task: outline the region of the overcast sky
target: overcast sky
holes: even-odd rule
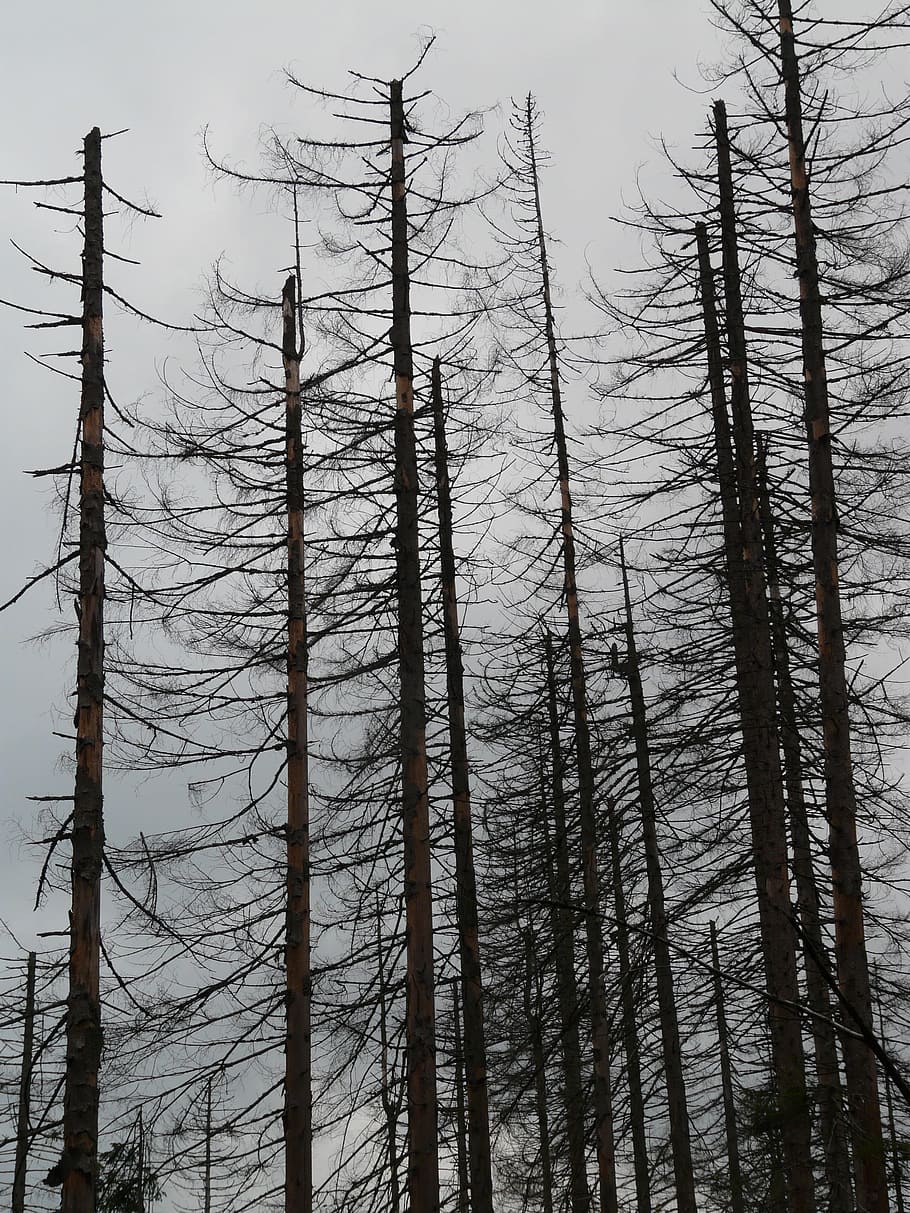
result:
[[[200,151],[200,131],[208,125],[214,148],[236,162],[256,166],[258,136],[263,125],[309,130],[323,117],[285,83],[283,68],[330,89],[344,90],[349,67],[387,79],[408,69],[428,31],[438,38],[421,77],[454,112],[497,106],[533,90],[545,115],[543,139],[554,160],[543,185],[549,226],[563,244],[552,249],[568,299],[589,258],[600,274],[636,253],[611,219],[634,194],[638,169],[661,174],[657,135],[688,147],[710,101],[676,82],[699,86],[698,65],[719,55],[715,32],[701,0],[643,0],[623,5],[594,0],[569,0],[559,5],[501,0],[453,4],[427,0],[382,5],[356,0],[322,4],[158,0],[154,5],[47,0],[41,5],[8,5],[4,12],[0,177],[37,179],[78,173],[81,137],[93,126],[130,133],[104,144],[106,180],[125,196],[150,199],[164,216],[160,221],[108,228],[112,249],[143,261],[141,267],[111,267],[117,286],[143,309],[181,321],[193,316],[208,267],[222,253],[241,266],[281,261],[263,201],[249,203],[210,179]],[[18,823],[31,820],[28,794],[68,793],[71,776],[56,763],[64,744],[51,731],[69,729],[66,695],[75,674],[71,642],[26,645],[26,638],[57,618],[50,593],[38,592],[0,618],[5,693],[0,697],[4,832],[14,861],[0,891],[0,914],[28,947],[36,924],[29,911],[37,870],[34,858],[17,848]],[[20,314],[0,310],[7,432],[0,444],[0,494],[5,552],[0,579],[2,601],[53,551],[55,528],[50,484],[25,477],[23,470],[57,464],[67,459],[78,402],[78,385],[41,370],[24,354],[67,348],[57,334],[24,332]],[[57,266],[78,268],[78,242],[66,217],[33,208],[42,195],[5,189],[0,190],[0,297],[32,306],[66,307],[71,296],[30,272],[9,238]],[[111,317],[107,334],[109,379],[124,400],[158,393],[156,369],[177,351],[157,333]],[[132,834],[153,802],[108,780],[106,801],[112,836]],[[486,117],[488,164],[506,113],[493,111]]]

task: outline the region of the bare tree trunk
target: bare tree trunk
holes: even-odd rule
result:
[[[814,1213],[814,1187],[811,1156],[811,1135],[801,1032],[794,931],[790,919],[789,877],[785,815],[777,731],[773,664],[763,569],[744,351],[735,336],[734,265],[728,245],[725,250],[728,307],[734,314],[727,324],[734,395],[734,423],[737,435],[740,508],[736,503],[736,481],[726,408],[713,281],[705,226],[696,227],[716,446],[721,491],[726,564],[732,620],[737,690],[743,742],[765,979],[770,997],[768,1007],[776,1101],[780,1112],[782,1144],[790,1213]]]
[[[833,888],[837,974],[842,996],[869,1030],[872,1026],[872,1008],[862,902],[862,876],[858,844],[842,617],[838,580],[838,523],[832,453],[821,300],[802,116],[802,98],[790,0],[778,0],[796,257],[801,321],[810,491],[812,502],[812,548],[816,587],[820,695],[823,729],[826,803]],[[875,1057],[866,1042],[848,1033],[842,1041],[848,1102],[852,1116],[854,1174],[857,1206],[866,1213],[887,1213],[888,1197]]]
[[[29,951],[27,965],[26,993],[23,1032],[23,1046],[17,1114],[15,1163],[12,1196],[12,1213],[25,1213],[25,1197],[29,1143],[30,1100],[34,1034],[36,954]]]
[[[892,1167],[892,1179],[897,1209],[897,1213],[903,1213],[905,1208],[902,1187],[902,1172],[901,1159],[896,1128],[891,1082],[886,1069],[884,1075],[885,1096],[888,1121]],[[878,1002],[879,1022],[879,1038],[883,1048],[887,1048],[887,1044],[881,999],[879,994]]]
[[[390,1175],[390,1213],[400,1213],[400,1196],[397,1130],[398,1116],[398,1105],[392,1095],[389,1073],[389,1048],[387,1014],[387,989],[382,946],[380,909],[377,897],[377,910],[376,915],[377,935],[378,993],[379,1002],[381,1103],[386,1121],[388,1162]]]
[[[402,825],[404,842],[407,955],[407,1009],[406,1018],[410,1213],[435,1213],[439,1206],[433,935],[427,765],[422,603],[418,526],[418,478],[414,426],[413,363],[410,324],[410,283],[408,261],[408,226],[404,147],[406,136],[401,80],[394,80],[390,86],[393,321],[391,331],[396,395],[395,428],[396,562],[402,780]]]
[[[211,1182],[212,1160],[212,1081],[211,1076],[207,1082],[206,1093],[205,1144],[204,1155],[204,1172],[203,1213],[211,1213]]]
[[[457,1205],[458,1213],[469,1213],[472,1199],[468,1170],[467,1126],[465,1102],[465,1085],[463,1055],[463,1041],[459,1011],[460,995],[457,985],[453,984],[454,1046],[456,1109],[456,1147],[458,1188]]]
[[[560,494],[563,561],[578,780],[584,904],[594,1078],[595,1135],[602,1213],[618,1213],[609,1064],[609,1037],[603,984],[604,978],[603,928],[601,917],[593,769],[576,572],[576,558],[569,467],[547,253],[540,198],[538,170],[529,97],[527,124],[533,187],[541,283]]]
[[[723,987],[715,924],[712,920],[710,928],[716,1016],[718,1033],[725,1129],[731,1202],[731,1213],[744,1213],[743,1194],[733,1084],[723,992]]]
[[[802,755],[779,575],[779,565],[773,517],[767,483],[764,441],[756,434],[758,486],[764,546],[785,781],[799,919],[803,935],[807,996],[810,1011],[818,1091],[819,1125],[823,1140],[831,1213],[850,1213],[853,1208],[848,1140],[843,1115],[843,1098],[829,985],[819,959],[828,953],[822,936],[820,900],[815,874],[802,775]]]
[[[69,979],[66,1025],[66,1064],[63,1119],[64,1154],[44,1181],[51,1186],[62,1185],[61,1213],[94,1213],[97,1181],[99,1093],[98,1076],[102,1045],[100,994],[100,909],[104,840],[102,783],[103,753],[105,534],[104,497],[103,203],[100,130],[95,127],[84,139],[84,246],[82,283],[83,329],[81,405],[80,508],[76,747],[76,767],[72,841]]]
[[[535,1087],[535,1098],[540,1141],[541,1179],[543,1203],[543,1213],[553,1213],[553,1176],[550,1146],[550,1134],[547,1101],[547,1084],[542,1022],[542,996],[540,975],[534,951],[533,931],[529,927],[525,933],[525,1008],[530,1034]]]
[[[286,878],[285,1001],[286,1009],[284,1109],[285,1213],[312,1213],[312,1113],[310,906],[308,752],[308,647],[305,590],[303,450],[301,424],[300,350],[298,345],[295,277],[288,277],[282,295],[283,338],[282,347],[285,382],[286,458],[286,502],[288,547],[287,720],[287,874]]]
[[[464,681],[455,575],[455,562],[452,533],[452,513],[440,364],[436,357],[432,370],[432,399],[434,419],[435,454],[446,671],[454,823],[456,911],[459,938],[464,1029],[464,1060],[466,1072],[472,1213],[493,1213],[492,1182],[482,976],[480,957],[476,881],[473,854],[469,768],[465,728]]]
[[[612,879],[616,920],[616,942],[620,972],[624,1045],[626,1055],[637,1213],[650,1213],[651,1205],[647,1143],[645,1133],[645,1110],[642,1085],[639,1044],[635,1013],[635,999],[633,987],[633,973],[630,959],[629,936],[619,843],[619,831],[613,801],[608,799],[609,823],[609,836],[612,865]]]
[[[545,645],[552,798],[544,796],[543,816],[551,906],[550,918],[555,952],[563,1077],[563,1089],[569,1157],[570,1206],[572,1213],[586,1213],[590,1206],[586,1169],[583,1090],[581,1074],[581,1053],[579,1035],[579,1010],[575,972],[575,929],[563,776],[564,764],[560,739],[559,715],[552,636],[548,630],[545,636]],[[551,836],[547,817],[547,807],[551,800],[554,828]]]
[[[671,1147],[674,1164],[674,1175],[679,1213],[694,1213],[696,1206],[686,1089],[682,1060],[678,1017],[672,972],[663,879],[657,833],[646,707],[641,679],[633,621],[631,600],[623,546],[620,540],[620,557],[625,609],[626,660],[622,668],[629,687],[633,736],[635,745],[639,802],[646,866],[651,930],[653,941],[663,1060],[667,1089]]]

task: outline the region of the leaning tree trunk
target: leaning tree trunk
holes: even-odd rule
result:
[[[439,1206],[433,937],[422,604],[418,526],[418,477],[414,423],[413,360],[411,338],[407,199],[404,147],[406,133],[401,80],[390,84],[391,165],[392,321],[391,333],[396,399],[394,426],[396,521],[395,541],[400,685],[400,746],[402,770],[402,825],[404,845],[407,958],[406,965],[406,1026],[410,1213],[435,1213]]]
[[[744,353],[736,335],[732,250],[725,246],[728,323],[738,461],[734,468],[726,406],[713,280],[705,226],[699,223],[696,231],[723,524],[726,571],[732,621],[736,682],[746,774],[764,973],[769,996],[768,1008],[775,1092],[778,1107],[790,1213],[814,1213],[814,1186],[811,1157],[811,1131],[805,1081],[794,932],[790,918],[788,857],[769,622],[762,563],[761,536],[754,482],[754,461]],[[737,478],[741,503],[737,508]]]
[[[733,1083],[723,991],[723,982],[718,949],[716,927],[712,920],[710,928],[715,1010],[717,1023],[728,1168],[731,1213],[744,1213],[743,1189],[740,1162]]]
[[[569,467],[545,233],[542,217],[538,172],[529,97],[527,123],[536,225],[538,263],[548,362],[550,398],[552,408],[560,495],[564,598],[566,603],[579,801],[585,927],[588,968],[588,995],[591,1026],[594,1078],[595,1138],[602,1213],[618,1213],[610,1079],[610,1052],[604,988],[603,924],[601,916],[593,769],[585,671],[576,574],[576,558]],[[679,1213],[693,1213],[685,1208]]]
[[[613,893],[616,918],[615,935],[620,974],[623,1035],[626,1056],[636,1201],[638,1213],[651,1213],[651,1199],[649,1179],[650,1172],[645,1129],[645,1110],[641,1072],[641,1060],[635,1010],[634,976],[630,956],[630,943],[619,841],[619,830],[614,803],[609,799],[608,804]]]
[[[636,644],[628,579],[623,544],[620,540],[620,560],[624,594],[626,659],[622,666],[629,688],[633,736],[635,744],[639,807],[646,864],[649,914],[654,953],[663,1060],[667,1090],[670,1136],[678,1210],[694,1210],[696,1206],[686,1090],[682,1059],[678,1016],[673,980],[663,879],[656,825],[656,816],[649,745],[647,715]]]
[[[853,1209],[849,1149],[843,1114],[843,1101],[835,1031],[828,980],[827,949],[822,936],[820,900],[813,862],[813,851],[802,774],[802,755],[779,575],[779,565],[774,522],[768,489],[764,441],[756,434],[758,484],[768,589],[783,759],[798,914],[804,944],[803,955],[818,1088],[819,1127],[823,1140],[831,1213],[849,1213]]]
[[[25,1198],[29,1144],[30,1099],[33,1057],[36,956],[35,952],[29,952],[27,964],[26,993],[23,1032],[23,1045],[16,1127],[16,1146],[12,1198],[12,1213],[25,1213]]]
[[[456,1207],[459,1213],[469,1213],[471,1202],[471,1189],[469,1177],[468,1150],[468,1132],[465,1102],[464,1052],[461,1025],[460,1007],[461,996],[457,986],[453,982],[453,1038],[455,1101],[455,1123],[457,1178],[457,1198]]]
[[[470,784],[465,724],[463,663],[460,636],[452,526],[452,513],[440,364],[437,357],[432,364],[432,396],[443,613],[454,830],[456,899],[456,917],[459,940],[464,1031],[464,1061],[467,1093],[468,1133],[472,1213],[493,1213],[492,1184],[482,974],[480,959],[476,881],[473,853]]]
[[[76,728],[76,766],[72,838],[69,982],[66,1022],[66,1061],[63,1120],[64,1153],[45,1181],[52,1186],[62,1185],[61,1213],[95,1213],[97,1177],[99,1100],[98,1077],[102,1045],[100,990],[100,908],[104,842],[102,781],[103,763],[104,643],[103,606],[105,594],[104,426],[103,275],[103,187],[101,165],[101,135],[97,126],[84,139],[84,243],[82,285],[82,340],[78,634]]]
[[[885,1099],[888,1121],[892,1179],[897,1209],[897,1213],[904,1213],[905,1206],[903,1197],[902,1182],[901,1152],[897,1135],[891,1082],[886,1069],[884,1076]],[[887,1048],[887,1043],[881,998],[879,991],[878,1002],[879,1024],[879,1038],[883,1048]]]
[[[575,929],[564,784],[564,763],[560,734],[559,713],[552,636],[548,630],[545,635],[545,650],[551,779],[550,795],[544,793],[543,816],[550,902],[550,919],[555,954],[562,1063],[564,1109],[566,1118],[569,1164],[569,1206],[572,1213],[587,1213],[590,1207],[586,1167],[584,1117],[585,1107],[581,1074],[578,991],[575,973]],[[549,830],[548,811],[552,804],[553,830]],[[542,762],[542,780],[545,768]]]
[[[285,963],[285,1001],[286,1007],[284,1112],[285,1213],[311,1213],[313,1200],[312,1144],[310,900],[308,758],[308,648],[305,591],[303,451],[301,421],[300,354],[296,322],[295,279],[292,275],[285,283],[282,298],[283,335],[282,350],[285,380],[288,617],[287,650],[287,863]]]
[[[801,326],[810,493],[812,502],[812,548],[816,590],[820,697],[823,731],[825,785],[834,907],[837,978],[844,1001],[867,1030],[872,1031],[872,1006],[864,928],[861,866],[858,846],[843,628],[838,579],[838,525],[824,347],[822,308],[802,114],[802,98],[790,0],[778,0],[785,104]],[[887,1213],[888,1196],[875,1056],[866,1041],[846,1032],[843,1043],[847,1096],[852,1116],[854,1174],[857,1206],[867,1213]]]

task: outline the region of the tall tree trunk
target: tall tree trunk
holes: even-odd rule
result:
[[[452,513],[440,364],[437,356],[432,367],[432,395],[443,612],[452,791],[454,811],[456,913],[459,941],[464,1029],[464,1061],[466,1073],[472,1212],[493,1213],[492,1182],[482,976],[480,957],[476,882],[473,852],[469,769],[465,725],[463,663],[460,636],[452,528]]]
[[[696,228],[718,468],[721,491],[726,568],[732,619],[737,692],[743,742],[763,960],[767,988],[775,1095],[778,1106],[790,1213],[814,1213],[814,1188],[811,1155],[811,1134],[800,1021],[797,1008],[799,998],[794,932],[790,918],[789,878],[785,814],[777,730],[773,663],[762,560],[760,525],[754,481],[754,460],[744,353],[736,337],[734,266],[725,229],[725,260],[728,306],[734,318],[728,322],[738,456],[735,470],[726,409],[714,287],[705,228],[701,223]],[[740,506],[735,502],[738,470]]]
[[[563,1080],[563,1091],[569,1158],[569,1192],[571,1213],[586,1213],[590,1208],[586,1166],[583,1093],[579,1031],[578,996],[575,972],[575,914],[573,906],[564,782],[564,763],[561,743],[554,653],[551,633],[545,633],[545,649],[551,780],[551,796],[544,795],[543,816],[551,907],[550,920],[555,952]],[[553,831],[549,829],[547,809],[552,803]]]
[[[461,996],[457,987],[453,982],[454,1052],[455,1087],[456,1141],[457,1175],[458,1180],[457,1205],[458,1213],[468,1213],[472,1203],[468,1164],[468,1133],[465,1102],[464,1050],[459,1007]]]
[[[298,344],[295,277],[288,277],[282,295],[283,338],[282,347],[285,382],[288,617],[287,648],[287,864],[286,886],[285,995],[286,1015],[284,1109],[285,1213],[312,1213],[312,1113],[310,903],[308,749],[308,647],[305,590],[303,450],[301,423],[300,349]]]
[[[576,575],[576,558],[569,467],[545,231],[543,225],[530,97],[527,110],[527,125],[532,176],[541,289],[560,494],[562,547],[564,571],[563,587],[567,615],[576,756],[579,790],[579,815],[582,850],[583,889],[594,1078],[595,1135],[602,1213],[618,1213],[610,1077],[610,1048],[604,989],[603,925],[601,918],[594,784],[585,672]]]
[[[525,932],[525,1010],[529,1029],[535,1087],[535,1100],[540,1141],[540,1161],[543,1213],[553,1213],[553,1177],[547,1097],[546,1065],[542,1019],[542,983],[535,954],[533,932],[530,927]]]
[[[29,1143],[30,1100],[34,1033],[36,953],[29,951],[27,965],[26,992],[23,1031],[23,1044],[18,1103],[16,1133],[16,1147],[12,1199],[12,1213],[25,1213],[25,1197]]]
[[[905,1208],[902,1187],[902,1167],[896,1127],[891,1082],[886,1069],[884,1075],[885,1097],[889,1132],[892,1167],[892,1178],[897,1209],[897,1213],[903,1213]],[[887,1048],[887,1044],[881,999],[879,991],[878,1002],[879,1024],[879,1039],[883,1048]]]
[[[641,1063],[635,1011],[634,978],[630,956],[629,935],[619,842],[619,831],[614,803],[608,799],[610,849],[611,853],[613,894],[616,918],[616,942],[620,974],[624,1047],[626,1055],[635,1186],[638,1213],[650,1213],[651,1205],[647,1143],[645,1133],[645,1110],[641,1074]]]
[[[84,139],[84,244],[82,281],[83,333],[80,418],[80,508],[76,747],[76,766],[72,842],[69,978],[66,1025],[66,1064],[63,1119],[64,1155],[45,1180],[50,1186],[62,1185],[61,1213],[94,1213],[97,1181],[99,1097],[98,1076],[102,1045],[100,993],[100,915],[104,838],[102,781],[103,761],[104,641],[103,613],[106,545],[104,495],[103,205],[100,130],[96,127]]]
[[[205,1141],[204,1155],[203,1194],[203,1213],[211,1213],[212,1204],[211,1199],[212,1147],[212,1081],[211,1076],[207,1083],[206,1092]]]
[[[395,424],[396,567],[400,685],[400,727],[407,953],[407,1005],[406,1018],[410,1213],[435,1213],[439,1206],[433,940],[422,606],[418,526],[418,477],[414,425],[413,362],[411,338],[407,199],[404,147],[406,132],[401,80],[393,80],[390,87],[391,162],[391,224],[393,313],[391,333],[396,397]]]
[[[657,833],[646,707],[641,679],[633,621],[631,600],[623,544],[620,540],[620,559],[624,593],[626,660],[622,668],[629,687],[633,735],[635,744],[639,806],[646,864],[650,921],[654,953],[663,1060],[667,1089],[671,1147],[674,1165],[674,1175],[679,1213],[694,1212],[696,1205],[687,1102],[669,942],[663,879]]]
[[[710,930],[716,1017],[717,1022],[728,1168],[731,1213],[744,1213],[743,1193],[732,1073],[723,992],[722,972],[720,966],[716,927],[712,920]]]
[[[380,906],[377,898],[376,920],[377,932],[378,994],[379,1001],[381,1102],[386,1122],[388,1163],[390,1178],[390,1213],[400,1213],[400,1194],[397,1128],[398,1124],[398,1104],[392,1094],[389,1070],[389,1050],[387,1008],[387,989],[382,944]]]
[[[801,90],[790,0],[778,0],[795,244],[801,324],[810,491],[812,503],[812,548],[816,590],[820,696],[823,730],[825,785],[834,906],[837,977],[844,999],[868,1029],[872,1029],[872,1007],[862,905],[862,876],[858,845],[843,628],[838,579],[838,526],[823,334],[822,307],[803,126]],[[865,1041],[846,1033],[843,1043],[847,1096],[852,1116],[854,1174],[857,1206],[866,1213],[887,1213],[888,1199],[875,1056]]]
[[[766,568],[782,750],[799,919],[802,932],[807,995],[810,1011],[818,1092],[819,1126],[823,1140],[831,1213],[850,1213],[853,1208],[848,1140],[844,1120],[837,1047],[828,982],[819,959],[828,953],[822,936],[820,899],[816,881],[802,774],[802,755],[779,575],[779,561],[767,477],[765,445],[761,435],[756,435],[758,486]]]

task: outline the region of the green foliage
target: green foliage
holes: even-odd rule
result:
[[[97,1198],[97,1213],[148,1213],[153,1202],[159,1199],[161,1194],[159,1184],[146,1159],[139,1155],[146,1153],[133,1138],[115,1144],[110,1149],[99,1156],[99,1178]]]

